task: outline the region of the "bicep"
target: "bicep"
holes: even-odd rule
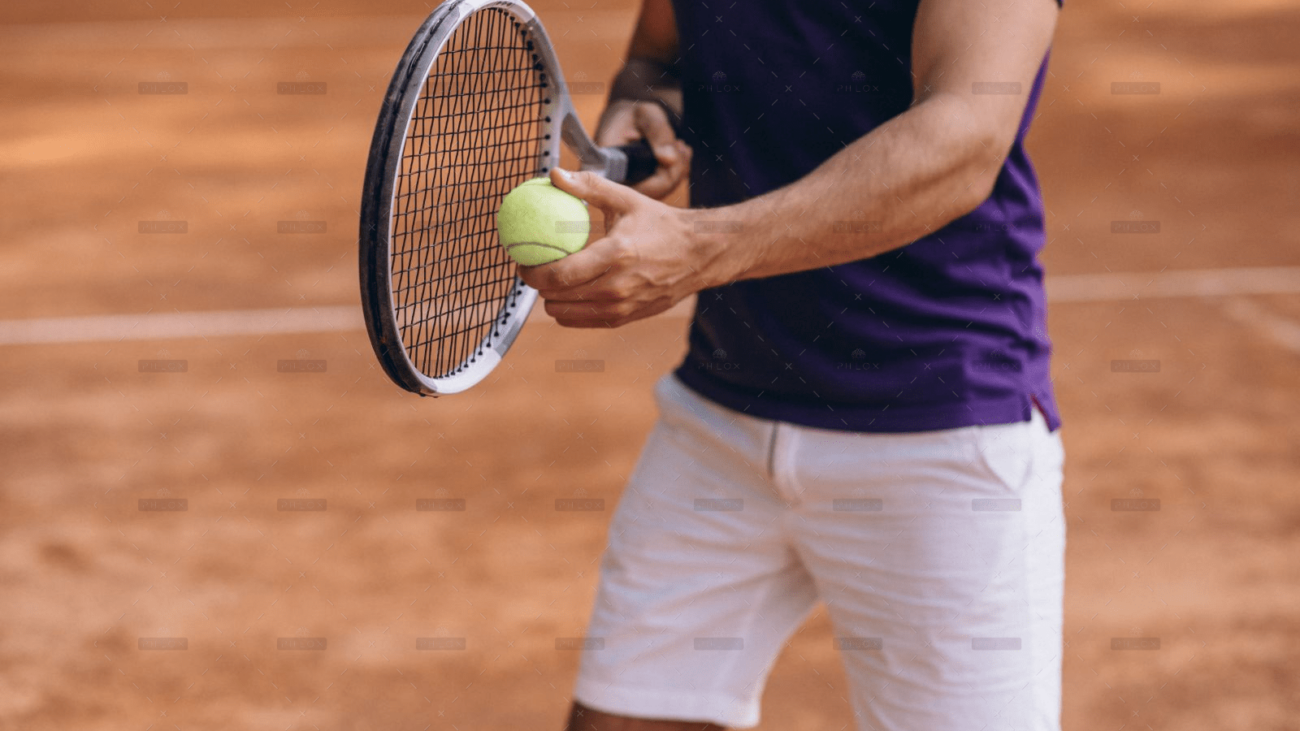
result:
[[[678,49],[678,38],[674,12],[671,0],[643,0],[639,17],[629,50],[629,57],[645,58],[669,65],[676,60]]]
[[[913,32],[912,65],[916,103],[936,94],[951,94],[964,100],[970,123],[982,126],[1005,152],[1014,139],[1035,77],[1050,43],[1059,9],[1057,0],[921,0]]]

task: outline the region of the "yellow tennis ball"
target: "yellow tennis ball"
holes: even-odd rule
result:
[[[582,200],[553,186],[548,177],[530,179],[514,189],[504,197],[497,214],[497,223],[501,244],[513,259],[526,266],[535,266],[552,262],[579,251],[586,243],[590,226],[589,212]]]

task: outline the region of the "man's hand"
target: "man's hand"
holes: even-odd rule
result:
[[[693,293],[729,280],[729,263],[724,261],[725,247],[703,241],[693,233],[696,211],[672,207],[589,172],[570,172],[556,168],[550,177],[554,185],[601,209],[605,215],[607,234],[576,253],[548,265],[518,268],[524,281],[538,290],[545,301],[545,311],[565,327],[615,327],[663,312]]]
[[[635,186],[635,190],[655,199],[662,199],[674,190],[686,177],[689,171],[692,149],[677,138],[662,107],[652,102],[624,100],[614,100],[605,110],[596,133],[596,143],[601,146],[618,146],[636,142],[643,138],[649,142],[655,154],[659,166],[655,174]]]

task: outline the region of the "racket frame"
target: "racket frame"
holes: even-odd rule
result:
[[[621,183],[627,172],[627,156],[619,149],[598,147],[586,132],[576,114],[554,50],[535,12],[522,0],[448,0],[433,11],[414,36],[398,64],[385,95],[371,145],[362,196],[359,262],[363,311],[371,344],[386,374],[402,388],[425,397],[459,393],[482,381],[497,365],[518,336],[539,294],[517,276],[485,339],[473,350],[470,359],[452,373],[434,378],[423,373],[408,357],[393,302],[391,251],[392,216],[410,120],[430,72],[450,37],[465,19],[482,10],[494,8],[505,11],[526,30],[546,80],[541,129],[543,144],[539,146],[536,170],[545,175],[559,162],[562,141],[578,156],[580,167]]]

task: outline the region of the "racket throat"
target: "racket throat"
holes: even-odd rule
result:
[[[561,125],[561,136],[564,143],[579,159],[579,166],[581,170],[594,172],[612,181],[621,182],[627,177],[628,160],[626,155],[616,148],[600,148],[590,138],[575,115],[566,114]]]

